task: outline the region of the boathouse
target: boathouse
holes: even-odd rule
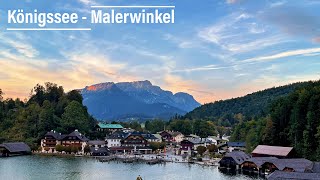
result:
[[[304,158],[301,158],[297,159],[278,159],[270,160],[261,165],[264,170],[269,173],[277,170],[289,172],[312,172],[313,164],[314,163]]]
[[[253,150],[252,155],[254,157],[272,157],[283,158],[287,158],[294,157],[294,154],[293,147],[289,147],[275,146],[259,145]]]
[[[239,169],[241,168],[241,164],[251,158],[250,156],[245,153],[241,151],[234,151],[230,153],[227,153],[219,162],[219,168],[226,168],[235,169]]]
[[[6,143],[0,144],[0,156],[6,157],[10,156],[21,155],[26,155],[31,154],[31,150],[29,146],[26,144],[22,142],[14,142],[12,143]]]
[[[264,169],[262,167],[263,164],[267,162],[273,162],[271,161],[276,160],[279,158],[273,157],[253,157],[249,159],[244,161],[241,165],[242,171],[247,172],[256,172],[260,174],[264,173]]]
[[[267,177],[268,180],[301,180],[319,180],[320,174],[320,173],[309,173],[291,172],[280,171],[276,171],[274,172],[268,176]]]

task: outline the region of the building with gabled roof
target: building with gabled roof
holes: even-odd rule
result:
[[[320,173],[306,173],[296,172],[292,172],[278,171],[278,170],[267,176],[267,179],[270,180],[319,180],[320,176]]]
[[[31,154],[31,150],[29,146],[26,144],[22,142],[14,142],[10,143],[6,143],[0,144],[0,156],[5,156],[5,157],[9,156],[20,155],[24,155]]]
[[[242,163],[250,159],[251,157],[245,153],[241,151],[232,151],[234,152],[227,153],[219,162],[219,168],[225,168],[238,169],[240,168]]]
[[[88,138],[87,138],[77,130],[74,131],[67,135],[62,135],[62,134],[52,130],[52,131],[46,133],[44,137],[41,141],[41,146],[42,152],[51,153],[56,153],[56,146],[58,145],[67,146],[74,146],[79,148],[82,153],[84,152],[84,148],[89,140]]]
[[[116,131],[118,131],[124,129],[124,127],[120,124],[113,124],[101,123],[102,122],[98,123],[96,127],[97,129],[97,131],[103,132],[112,133]]]
[[[288,147],[276,146],[260,145],[259,145],[253,150],[252,155],[254,157],[269,157],[286,158],[292,157],[294,156],[293,147]]]
[[[272,160],[276,160],[279,158],[273,157],[253,157],[249,159],[244,161],[241,165],[242,170],[245,172],[259,172],[259,174],[264,173],[264,169],[262,167],[263,164],[267,162],[271,162]]]
[[[312,162],[309,160],[302,158],[298,158],[296,159],[275,159],[267,161],[263,164],[262,163],[262,168],[266,170],[268,172],[273,172],[277,170],[291,172],[311,172],[313,167],[313,162]]]

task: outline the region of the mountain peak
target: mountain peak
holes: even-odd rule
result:
[[[112,82],[104,83],[88,86],[81,91],[84,98],[84,103],[88,108],[89,112],[98,119],[119,118],[123,116],[129,117],[144,116],[146,115],[151,118],[163,117],[166,116],[167,118],[175,114],[183,115],[192,110],[200,105],[192,96],[186,93],[178,93],[174,95],[172,92],[161,89],[159,86],[153,85],[148,79],[143,81],[125,82],[114,83]]]
[[[90,91],[100,91],[109,89],[116,84],[112,83],[114,82],[108,82],[104,83],[101,83],[89,86],[87,86],[86,85],[85,90]]]

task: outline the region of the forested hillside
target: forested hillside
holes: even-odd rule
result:
[[[285,146],[293,146],[298,154],[299,156],[314,160],[320,160],[320,81],[315,82],[308,82],[287,96],[279,99],[272,103],[270,110],[270,115],[255,121],[242,122],[235,127],[232,136],[233,140],[243,140],[249,143],[249,148],[251,148],[258,144],[263,144]]]
[[[269,107],[272,102],[277,99],[287,95],[292,92],[296,89],[310,84],[310,82],[304,82],[302,83],[296,83],[284,86],[272,88],[250,94],[243,97],[235,98],[227,100],[214,102],[214,103],[205,104],[186,114],[184,118],[189,119],[202,119],[216,121],[219,125],[226,126],[231,126],[239,122],[239,120],[251,120],[251,119],[267,115],[269,112]]]
[[[38,143],[47,131],[54,130],[63,133],[69,133],[78,128],[80,132],[89,134],[95,125],[95,121],[88,113],[86,107],[82,105],[82,95],[77,91],[72,91],[65,94],[63,87],[57,85],[52,83],[45,83],[45,86],[38,85],[33,88],[30,98],[27,102],[24,102],[19,99],[14,100],[12,99],[3,100],[2,95],[4,94],[0,89],[0,142],[17,141],[23,141],[29,143],[29,144]]]

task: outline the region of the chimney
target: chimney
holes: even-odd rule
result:
[[[78,132],[78,129],[75,129],[75,132]]]

